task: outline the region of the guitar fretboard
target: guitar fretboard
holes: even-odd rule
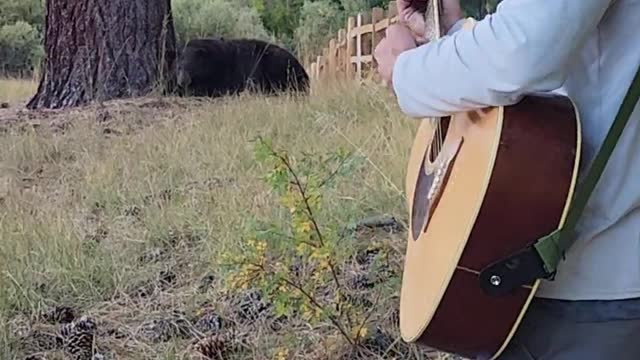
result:
[[[443,35],[443,31],[440,19],[441,9],[441,0],[428,0],[425,13],[425,36],[428,41],[434,40],[439,38]]]

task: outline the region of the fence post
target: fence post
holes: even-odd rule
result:
[[[395,22],[397,21],[392,21],[392,17],[393,18],[398,15],[396,1],[390,1],[388,5],[387,17],[390,19],[390,24]]]
[[[346,75],[349,79],[353,79],[354,71],[352,62],[352,58],[354,55],[355,48],[356,46],[355,42],[356,40],[354,35],[355,21],[355,17],[349,17],[347,23],[347,31],[346,38],[347,38],[345,62],[345,69]]]
[[[362,70],[362,78],[370,78],[373,68],[373,56],[372,39],[373,35],[372,14],[370,10],[361,14],[362,23],[360,32],[361,36],[361,56],[363,56],[362,63],[363,61]]]
[[[324,80],[330,79],[332,70],[330,66],[329,65],[330,61],[329,54],[329,49],[325,46],[322,51],[322,55],[324,67]]]
[[[376,47],[384,37],[384,32],[385,27],[380,28],[380,23],[385,19],[384,9],[377,7],[372,9],[371,17],[372,19],[372,42],[371,46],[373,55]],[[377,72],[377,63],[374,57],[372,55],[372,63],[371,67],[372,71],[372,75],[371,77],[375,82],[380,80],[379,76]]]
[[[363,18],[361,13],[358,13],[357,15],[356,30],[357,28],[356,35],[356,75],[358,80],[362,80],[362,57],[363,53],[362,44],[362,32]]]
[[[372,9],[372,20],[373,28],[372,45],[372,49],[376,49],[375,48],[385,35],[380,32],[385,28],[379,28],[380,24],[379,23],[385,18],[384,11],[382,8],[377,7]]]
[[[328,55],[328,60],[329,64],[328,65],[330,73],[330,78],[335,81],[336,75],[336,71],[337,67],[336,64],[337,60],[336,47],[336,41],[333,37],[329,42]]]
[[[311,78],[318,80],[344,78],[361,80],[365,77],[377,81],[379,77],[377,70],[377,63],[373,55],[375,48],[384,37],[384,32],[388,26],[398,22],[397,1],[390,1],[386,11],[380,7],[372,8],[370,12],[360,13],[355,16],[348,17],[346,27],[338,31],[337,38],[333,38],[329,41],[328,48],[324,48],[321,55],[316,56],[316,62],[305,61],[311,73]]]
[[[338,41],[337,60],[338,72],[340,77],[345,77],[345,67],[347,66],[345,61],[346,55],[345,56],[346,48],[346,41],[347,43],[346,30],[341,28],[338,33]]]
[[[313,82],[314,82],[317,80],[316,75],[317,62],[313,62],[312,64],[311,62],[309,73],[310,71],[310,77]]]

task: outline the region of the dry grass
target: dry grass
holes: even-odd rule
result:
[[[367,161],[349,183],[343,185],[328,200],[334,214],[347,224],[369,215],[392,214],[403,221],[406,217],[403,189],[406,163],[416,124],[403,117],[385,92],[371,87],[337,86],[321,90],[308,100],[280,98],[241,98],[213,101],[200,101],[168,98],[113,102],[76,111],[43,113],[24,126],[16,114],[0,134],[0,323],[0,359],[25,358],[27,340],[46,322],[42,315],[54,307],[68,306],[78,314],[95,318],[99,325],[98,349],[111,359],[188,359],[189,345],[204,333],[196,324],[210,310],[235,323],[246,333],[246,348],[230,358],[271,359],[276,349],[289,348],[289,359],[337,359],[344,350],[327,329],[312,329],[296,321],[277,331],[264,319],[243,324],[237,314],[237,300],[225,297],[215,263],[219,256],[238,243],[243,225],[254,215],[277,216],[273,198],[259,178],[262,174],[253,159],[251,139],[259,135],[269,138],[292,153],[328,151],[340,146],[357,150]],[[399,259],[403,256],[405,233],[376,232],[356,238],[350,248],[362,247],[374,240],[387,244]],[[1,81],[0,100],[19,101],[18,90],[30,94],[33,85],[12,81]],[[389,298],[374,311],[382,323],[397,308],[398,282]],[[396,358],[427,359],[429,355],[395,344]],[[397,330],[389,330],[393,341],[399,340]]]
[[[0,78],[0,103],[7,103],[12,105],[18,102],[23,102],[28,100],[28,98],[34,94],[37,88],[37,81],[34,79],[24,80],[26,79]]]

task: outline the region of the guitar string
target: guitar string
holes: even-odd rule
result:
[[[438,119],[439,138],[439,141],[438,152],[440,152],[442,148],[443,142],[443,134],[442,130],[441,123],[440,119]]]
[[[439,140],[440,136],[439,131],[440,130],[436,119],[435,129],[434,146],[434,152],[432,152],[432,156],[435,152],[436,154],[439,150]]]
[[[438,154],[442,149],[444,141],[443,131],[441,125],[441,121],[440,119],[436,119],[436,123],[437,143],[436,150]]]
[[[436,153],[439,153],[441,145],[441,133],[440,124],[437,118],[436,121],[436,130],[435,145],[435,149]]]

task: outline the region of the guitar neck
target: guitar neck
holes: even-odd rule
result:
[[[444,33],[441,20],[442,6],[441,0],[426,0],[425,21],[425,38],[429,41],[439,39],[442,35]],[[440,117],[432,117],[428,119],[432,122],[440,120]]]
[[[442,5],[441,0],[427,0],[427,5],[425,13],[425,36],[427,40],[434,40],[440,38],[444,34],[444,30],[442,26],[441,18],[442,10]]]

